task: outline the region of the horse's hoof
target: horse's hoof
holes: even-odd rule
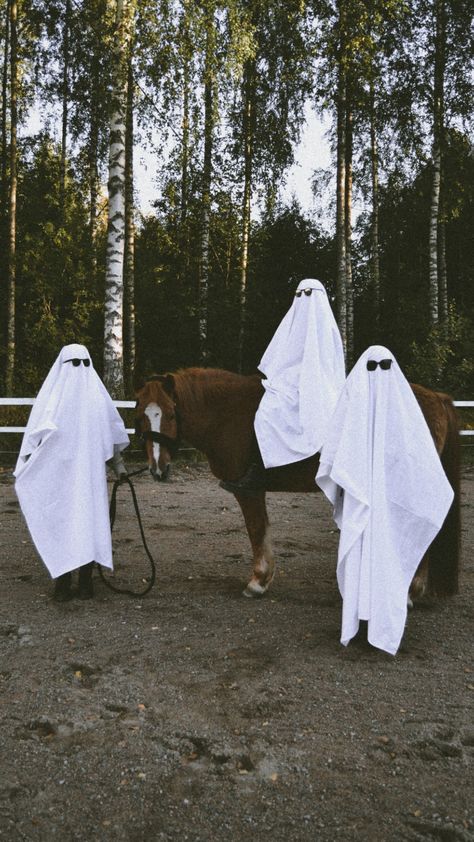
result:
[[[423,598],[426,594],[427,590],[427,585],[425,577],[415,576],[410,586],[408,596],[408,608],[413,607],[414,602]]]
[[[71,571],[61,575],[55,580],[53,596],[53,600],[59,603],[66,602],[72,599],[74,595],[71,587],[72,579]]]
[[[89,563],[80,567],[78,577],[78,588],[76,594],[79,599],[84,600],[92,599],[94,594],[93,585],[93,574],[94,562]]]
[[[249,583],[243,592],[243,596],[250,598],[260,598],[264,596],[267,590],[268,589],[263,587],[257,583]]]

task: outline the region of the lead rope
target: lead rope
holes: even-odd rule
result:
[[[154,585],[156,577],[156,568],[154,559],[147,545],[136,495],[135,490],[130,478],[149,470],[145,467],[121,478],[116,480],[113,485],[112,493],[110,503],[109,512],[111,531],[113,530],[116,514],[116,499],[119,486],[127,483],[131,492],[137,519],[144,548],[150,563],[151,571],[151,576],[144,590],[139,592],[128,589],[122,589],[112,584],[110,580],[105,575],[101,566],[99,564],[99,573],[102,580],[108,588],[117,593],[129,595],[133,597],[141,597],[147,594]]]

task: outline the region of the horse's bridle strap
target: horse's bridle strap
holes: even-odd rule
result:
[[[166,447],[170,453],[171,457],[177,453],[179,446],[179,439],[173,439],[165,434],[151,430],[147,430],[141,433],[142,440],[150,440]]]

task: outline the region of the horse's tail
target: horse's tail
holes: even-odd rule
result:
[[[460,560],[460,538],[461,534],[460,513],[460,448],[459,423],[456,410],[450,397],[444,394],[439,394],[447,417],[447,430],[444,445],[440,456],[445,472],[454,492],[454,499],[441,529],[431,545],[429,551],[428,586],[429,591],[439,596],[447,596],[457,592]]]

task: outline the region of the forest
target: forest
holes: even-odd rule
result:
[[[343,338],[348,370],[369,343],[388,345],[411,380],[451,391],[458,398],[474,398],[474,206],[472,2],[466,0],[121,0],[0,0],[1,75],[0,276],[0,389],[3,395],[34,395],[63,343],[80,342],[87,346],[112,396],[132,397],[134,387],[146,374],[191,365],[215,365],[246,373],[254,371],[301,278],[317,278],[326,285]],[[282,190],[304,129],[308,107],[328,128],[332,164],[322,169],[315,139],[311,181],[315,210],[309,211]],[[134,163],[142,148],[153,152],[154,169],[148,175],[156,194],[151,211],[140,212]]]

